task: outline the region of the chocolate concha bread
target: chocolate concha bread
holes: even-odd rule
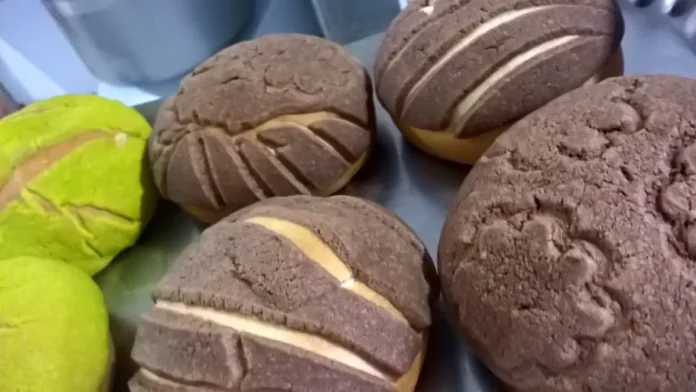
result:
[[[308,196],[291,196],[266,200],[232,214],[204,231],[198,244],[192,246],[159,283],[154,292],[155,307],[145,314],[138,330],[132,356],[142,368],[130,382],[131,391],[301,391],[310,392],[413,391],[423,362],[428,330],[431,323],[431,304],[439,294],[434,266],[423,244],[400,218],[375,204],[347,196],[324,198]]]
[[[617,76],[623,73],[623,62],[619,46],[623,33],[623,23],[619,7],[611,0],[413,0],[393,21],[379,50],[374,69],[376,90],[380,100],[408,140],[425,151],[442,158],[464,163],[473,163],[501,132],[517,120],[560,95],[587,83],[594,83],[609,76]]]
[[[234,45],[221,51],[184,78],[176,95],[164,103],[157,117],[149,146],[150,158],[157,185],[163,197],[173,200],[202,220],[211,223],[240,208],[269,197],[299,194],[327,196],[340,190],[363,165],[373,143],[375,129],[371,82],[364,69],[343,47],[322,38],[295,34],[270,35]]]
[[[439,249],[440,271],[444,297],[451,308],[467,342],[484,363],[515,392],[558,392],[613,391],[654,392],[695,391],[696,247],[696,217],[694,210],[696,187],[696,80],[662,75],[616,78],[566,94],[517,123],[486,152],[465,180],[443,231]]]

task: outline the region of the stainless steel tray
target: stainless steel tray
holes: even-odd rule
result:
[[[426,155],[406,144],[382,108],[377,108],[379,131],[378,146],[367,165],[344,192],[373,200],[392,209],[411,225],[424,241],[432,255],[436,255],[439,235],[451,201],[468,171],[468,167],[446,163]],[[97,277],[111,314],[111,322],[117,354],[116,392],[127,392],[125,384],[135,368],[128,357],[139,315],[151,306],[149,294],[154,284],[165,272],[169,264],[174,261],[185,245],[197,238],[202,228],[170,203],[162,203],[155,218],[137,245],[124,253],[106,270]],[[441,303],[436,306],[430,345],[418,392],[450,392],[457,391],[476,392],[493,391],[493,380],[457,337]],[[672,73],[696,77],[696,58],[671,30],[637,9],[625,8],[627,29],[624,44],[627,73]],[[349,45],[349,49],[371,70],[381,36],[377,35]],[[156,102],[138,108],[151,119],[160,104]]]

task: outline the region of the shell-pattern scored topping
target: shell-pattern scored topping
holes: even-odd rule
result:
[[[403,126],[429,130],[447,130],[461,137],[469,137],[508,124],[565,92],[581,85],[599,71],[618,48],[623,30],[620,12],[613,0],[508,0],[504,1],[474,0],[470,1],[442,0],[411,3],[392,24],[380,49],[375,69],[378,96],[397,123]]]
[[[149,147],[151,162],[159,190],[166,197],[213,222],[238,209],[269,197],[301,194],[328,196],[342,188],[364,163],[372,145],[374,132],[371,84],[363,68],[347,51],[338,45],[317,37],[289,34],[269,36],[235,45],[222,51],[201,65],[184,79],[177,94],[162,105],[156,121]]]
[[[422,244],[406,225],[380,207],[359,199],[341,196],[326,199],[305,196],[270,199],[239,211],[205,231],[199,244],[192,246],[158,285],[154,295],[156,307],[143,317],[132,356],[143,369],[130,383],[145,391],[151,385],[202,386],[232,391],[272,388],[282,384],[309,391],[413,391],[423,358],[425,335],[430,324],[430,303],[437,292],[430,260]]]

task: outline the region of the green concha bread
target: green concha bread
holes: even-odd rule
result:
[[[62,262],[30,257],[22,257],[0,261],[0,392],[99,392],[108,390],[109,358],[109,337],[108,316],[99,287],[86,275],[75,267]]]
[[[121,251],[134,243],[152,214],[156,201],[156,193],[145,156],[147,139],[151,131],[150,124],[136,111],[118,102],[93,95],[67,95],[32,104],[0,121],[0,260],[26,255],[61,260],[71,263],[92,276],[101,270]]]

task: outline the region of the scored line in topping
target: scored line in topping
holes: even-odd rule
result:
[[[368,157],[368,153],[366,152],[361,155],[337,181],[335,181],[333,185],[317,193],[317,196],[322,196],[327,197],[332,195],[344,188],[355,175],[362,167],[366,161]]]
[[[10,203],[18,199],[24,186],[40,175],[51,166],[79,148],[85,144],[97,140],[106,140],[111,136],[103,131],[94,130],[81,133],[49,146],[40,149],[18,162],[7,178],[5,182],[0,184],[0,210]]]
[[[187,316],[192,316],[225,327],[233,329],[237,332],[259,337],[284,344],[288,344],[298,348],[321,356],[387,381],[393,382],[393,380],[357,354],[345,348],[322,337],[308,333],[294,330],[283,326],[262,321],[254,317],[233,313],[219,311],[211,308],[192,306],[162,300],[158,300],[155,307],[164,310]]]
[[[351,157],[343,151],[338,140],[329,140],[329,137],[321,132],[316,132],[311,129],[312,124],[328,120],[343,121],[355,125],[364,132],[370,132],[361,126],[335,113],[327,111],[309,113],[282,115],[267,121],[253,128],[245,130],[235,135],[230,135],[223,128],[212,126],[205,127],[202,131],[221,142],[226,140],[232,147],[235,160],[248,187],[254,191],[256,198],[260,200],[276,195],[264,181],[262,173],[258,173],[247,156],[243,153],[241,143],[249,142],[258,147],[259,151],[281,175],[287,179],[299,194],[305,194],[315,193],[322,194],[332,194],[346,184],[345,176],[341,177],[336,184],[328,189],[318,189],[303,175],[302,171],[298,168],[278,151],[279,146],[263,136],[264,132],[286,127],[290,127],[305,134],[316,146],[334,156],[350,168],[345,174],[348,178],[352,177],[365,160],[366,152],[356,158]],[[206,146],[200,146],[205,154]]]
[[[170,387],[178,387],[183,385],[177,384],[177,383],[166,378],[158,375],[147,369],[140,367],[139,371],[143,377]]]
[[[451,132],[458,134],[464,127],[469,118],[473,115],[482,97],[499,82],[514,72],[521,66],[531,61],[556,48],[583,37],[578,35],[567,35],[544,42],[523,53],[520,54],[501,66],[481,83],[456,106],[449,128]]]
[[[395,318],[407,324],[408,322],[403,314],[387,299],[363,283],[358,281],[345,263],[335,254],[333,250],[318,237],[308,229],[295,223],[281,219],[266,217],[253,217],[243,221],[245,222],[259,225],[286,238],[295,244],[307,257],[315,262],[327,272],[338,280],[342,288],[351,291],[388,312]]]
[[[203,165],[200,169],[204,174],[204,178],[208,178],[208,181],[210,189],[210,195],[218,207],[225,204],[220,188],[219,184],[214,173],[211,163],[211,158],[209,149],[204,139],[199,136],[196,141],[203,157],[202,161]]]
[[[395,36],[390,37],[391,29],[387,33],[387,37],[395,41],[401,41],[398,45],[398,50],[386,55],[384,60],[385,64],[375,71],[376,89],[379,90],[382,88],[382,82],[393,66],[401,57],[417,40],[423,30],[435,23],[441,22],[445,18],[449,17],[457,13],[467,11],[466,7],[477,8],[479,6],[472,6],[472,1],[463,1],[459,2],[453,2],[448,5],[448,12],[441,12],[438,16],[429,15],[412,27],[410,32],[404,37]],[[577,4],[570,0],[553,0],[552,4],[541,6],[533,6],[532,8],[538,7],[557,6],[572,6],[589,7],[612,12],[616,12],[616,6],[611,2],[606,2],[608,6],[602,6],[595,4]],[[502,4],[497,4],[492,8],[488,8],[487,12],[489,17],[507,12],[500,9],[506,6]],[[441,42],[446,44],[438,48],[438,50],[445,50],[448,42],[454,45],[455,43],[448,40]],[[434,6],[437,1],[431,1],[427,6]],[[403,19],[397,19],[397,23],[403,23]],[[477,12],[476,9],[471,12]],[[397,112],[400,112],[397,107]]]
[[[265,192],[264,198],[279,195],[285,195],[286,190],[279,190],[278,186],[285,187],[282,182],[278,183],[272,178],[279,174],[292,189],[294,193],[309,194],[310,192],[309,184],[292,171],[288,165],[281,160],[274,149],[263,143],[262,139],[244,138],[239,138],[236,143],[240,156],[247,166],[250,172]]]
[[[245,185],[252,193],[257,200],[261,200],[265,198],[265,191],[255,176],[255,173],[252,173],[251,170],[239,152],[239,146],[233,145],[228,151],[231,158],[238,170],[241,178]]]
[[[287,164],[283,163],[281,159],[279,158],[275,149],[264,142],[262,138],[258,138],[254,141],[262,150],[266,158],[270,161],[273,166],[292,186],[298,194],[311,194],[311,186],[306,179],[301,178],[292,171]]]
[[[455,56],[469,47],[479,39],[483,37],[489,32],[505,24],[510,23],[523,16],[528,14],[542,11],[550,8],[559,7],[556,5],[546,5],[527,8],[513,11],[505,12],[489,20],[477,27],[446,52],[419,80],[409,91],[400,111],[400,116],[404,115],[410,107],[414,100],[432,77],[440,70]]]
[[[234,138],[238,136],[247,135],[250,133],[257,133],[269,129],[280,127],[287,125],[297,125],[301,127],[307,127],[317,121],[329,119],[342,119],[342,117],[335,113],[326,111],[317,112],[300,114],[293,114],[283,115],[269,120],[253,128],[241,132],[232,136]]]
[[[235,143],[235,152],[239,157],[238,167],[242,171],[249,174],[248,179],[252,181],[245,181],[247,186],[253,189],[250,184],[253,181],[254,186],[258,188],[261,192],[261,196],[257,195],[257,199],[260,200],[273,196],[273,193],[269,186],[263,180],[260,173],[252,166],[250,159],[241,151],[241,143]]]
[[[436,0],[425,2],[424,8],[432,7],[432,12],[428,13],[419,10],[418,12],[427,14],[427,18],[416,22],[416,23],[405,36],[392,35],[393,27],[387,31],[384,42],[397,41],[401,41],[398,47],[399,49],[390,53],[385,53],[383,61],[383,65],[376,69],[374,77],[377,83],[376,88],[380,89],[380,83],[386,73],[387,74],[396,59],[401,57],[403,54],[418,36],[418,33],[430,23],[435,23],[444,18],[450,16],[450,13],[442,12],[438,15],[434,15]],[[403,10],[394,21],[395,25],[403,24],[407,25],[409,20],[418,19],[413,17],[416,13],[409,15],[407,10]],[[448,8],[451,12],[455,12],[460,9],[464,4],[450,4]],[[378,57],[378,61],[382,60]]]
[[[353,159],[345,154],[331,142],[324,137],[319,133],[312,131],[312,129],[307,127],[301,127],[302,131],[306,133],[310,139],[314,141],[323,147],[327,151],[342,160],[349,164]]]
[[[324,136],[319,133],[312,131],[311,126],[313,123],[324,120],[333,119],[345,121],[335,114],[327,112],[320,112],[301,115],[294,115],[282,116],[282,118],[272,120],[253,130],[248,131],[240,135],[248,135],[252,133],[255,139],[263,143],[271,151],[276,155],[275,147],[272,142],[268,141],[263,138],[263,131],[276,128],[281,128],[284,126],[293,126],[293,128],[306,134],[308,138],[339,159],[346,162],[349,165],[353,160],[334,145],[336,141],[330,141]]]

